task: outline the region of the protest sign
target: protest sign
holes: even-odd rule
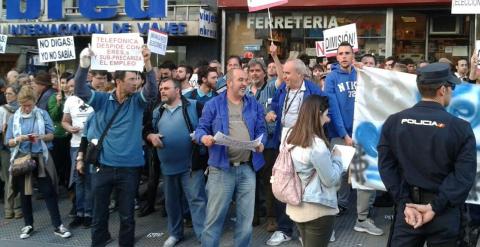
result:
[[[235,139],[220,132],[217,132],[214,137],[215,143],[215,144],[220,145],[242,149],[254,151],[257,146],[261,144],[261,141],[263,137],[263,134],[256,139],[252,141],[240,141]]]
[[[6,52],[6,48],[8,36],[6,35],[0,35],[0,53],[4,53]]]
[[[57,37],[38,39],[37,42],[39,53],[40,62],[46,63],[47,62],[61,61],[70,60],[76,59],[75,50],[74,40],[73,36],[67,36],[63,37]]]
[[[270,8],[284,4],[288,3],[288,0],[248,0],[247,2],[248,4],[249,12],[252,12],[264,9]]]
[[[452,0],[452,4],[451,11],[452,14],[480,14],[480,1],[476,1],[470,0],[471,1],[465,0]]]
[[[354,52],[358,52],[358,42],[356,24],[354,23],[352,24],[346,25],[335,28],[328,29],[323,31],[324,39],[324,50],[326,57],[331,57],[336,56],[337,49],[342,42],[345,41],[349,42],[352,45]]]
[[[325,57],[325,50],[324,41],[316,41],[315,44],[316,56],[319,57]]]
[[[143,38],[137,33],[124,33],[120,34],[92,34],[92,45],[91,47],[95,55],[92,58],[91,69],[96,70],[119,71],[143,71],[144,63],[142,54]]]
[[[150,29],[148,33],[147,44],[147,45],[151,52],[156,53],[161,55],[165,55],[167,49],[168,39],[168,34],[154,29]]]
[[[354,117],[354,123],[353,138],[357,147],[357,153],[352,162],[351,167],[351,178],[353,188],[368,189],[385,190],[384,186],[379,174],[378,167],[378,153],[376,148],[380,137],[380,132],[383,124],[386,119],[390,115],[410,107],[417,103],[421,98],[416,86],[416,75],[380,69],[363,67],[366,69],[357,70],[358,76]],[[453,93],[451,101],[446,110],[450,113],[471,123],[472,128],[476,136],[477,144],[477,154],[480,150],[480,86],[469,84],[462,84],[457,86]],[[477,176],[473,187],[467,199],[468,203],[480,204],[480,171],[477,163]],[[480,161],[478,156],[476,162]]]

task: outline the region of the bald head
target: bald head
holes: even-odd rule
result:
[[[18,79],[19,74],[18,72],[14,70],[10,70],[7,74],[6,78],[9,85],[17,82],[17,77]]]

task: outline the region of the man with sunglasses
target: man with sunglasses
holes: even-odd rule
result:
[[[457,241],[462,228],[461,221],[461,210],[475,179],[477,162],[476,145],[475,137],[469,123],[448,113],[444,108],[449,105],[455,85],[460,83],[459,79],[453,75],[448,64],[440,63],[433,63],[417,70],[417,87],[422,97],[421,101],[411,108],[392,115],[384,123],[378,147],[378,157],[379,170],[382,180],[393,199],[396,211],[388,246],[424,246],[425,241],[430,246],[457,246]]]

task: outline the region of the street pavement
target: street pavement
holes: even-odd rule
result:
[[[50,218],[43,200],[33,200],[34,212],[34,224],[35,232],[30,238],[23,240],[19,239],[20,230],[23,226],[23,219],[4,220],[3,204],[1,204],[0,217],[0,247],[48,247],[73,246],[78,247],[90,245],[90,230],[81,228],[71,229],[73,236],[68,239],[63,239],[53,234],[53,228],[50,224]],[[374,215],[374,222],[386,232],[381,236],[374,236],[364,233],[355,232],[353,228],[356,219],[355,194],[352,192],[351,205],[346,214],[336,218],[335,227],[335,231],[336,241],[331,243],[329,246],[338,247],[362,246],[375,247],[385,247],[388,239],[388,232],[391,221],[392,208],[375,208]],[[136,246],[162,246],[167,237],[167,219],[162,217],[158,211],[146,217],[136,218]],[[271,234],[265,230],[266,226],[265,220],[263,217],[261,225],[254,228],[253,238],[253,242],[252,246],[264,246]],[[222,237],[221,246],[233,246],[234,213],[232,212],[225,222],[224,229],[224,233]],[[119,217],[117,211],[111,214],[109,228],[114,241],[107,246],[118,246]],[[63,222],[66,227],[71,220],[67,215],[72,205],[64,195],[60,200],[60,208]],[[194,235],[192,228],[185,228],[185,238],[176,246],[200,246]],[[287,247],[302,246],[296,237],[295,240],[290,241],[281,245]]]

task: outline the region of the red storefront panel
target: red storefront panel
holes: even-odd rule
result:
[[[287,4],[280,6],[274,8],[305,8],[314,6],[317,7],[374,7],[397,6],[422,6],[429,5],[427,6],[438,5],[451,5],[451,0],[345,0],[341,1],[335,0],[290,0]],[[218,6],[221,8],[247,8],[247,0],[218,0]]]

